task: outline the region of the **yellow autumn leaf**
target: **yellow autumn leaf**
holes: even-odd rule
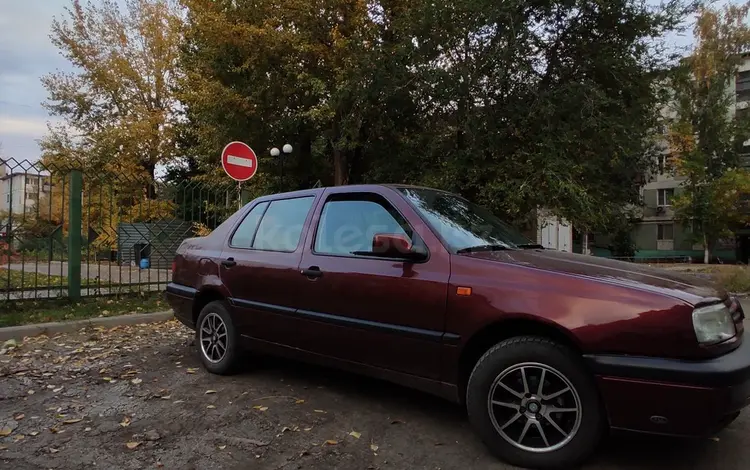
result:
[[[354,431],[352,431],[348,434],[351,436],[357,439],[359,439],[361,437],[361,433]]]
[[[12,429],[8,427],[2,427],[4,428],[0,428],[0,437],[5,437],[9,436],[12,432]]]
[[[126,443],[126,447],[131,450],[136,448],[141,445],[141,442],[131,441],[133,442],[128,442]]]
[[[326,440],[325,443],[327,445],[336,445],[339,443],[335,440]]]
[[[207,390],[206,389],[205,394],[215,394],[216,392],[216,390]]]

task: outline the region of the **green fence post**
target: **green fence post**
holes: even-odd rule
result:
[[[68,243],[68,295],[71,300],[76,301],[80,299],[81,295],[81,243],[82,221],[82,171],[73,169],[70,173],[69,200],[69,220]]]

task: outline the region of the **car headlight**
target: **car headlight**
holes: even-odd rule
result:
[[[702,344],[714,344],[731,338],[736,335],[736,328],[729,309],[723,304],[714,304],[694,309],[692,315],[693,325],[698,341]]]

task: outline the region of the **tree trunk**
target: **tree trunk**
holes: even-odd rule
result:
[[[589,252],[588,246],[589,242],[588,232],[587,231],[583,233],[582,252],[585,255],[591,254]]]
[[[334,186],[344,185],[348,184],[349,175],[348,174],[348,165],[346,153],[340,149],[334,146],[333,154],[334,160]]]
[[[709,247],[705,233],[703,237],[704,258],[704,264],[709,264],[710,260],[710,252]]]

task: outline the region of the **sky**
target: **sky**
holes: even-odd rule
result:
[[[54,17],[61,17],[70,0],[0,0],[0,146],[0,156],[34,160],[39,158],[40,150],[37,142],[47,131],[47,122],[55,122],[41,105],[46,98],[46,91],[40,81],[42,76],[58,70],[70,71],[71,67],[49,40],[50,25]],[[686,46],[691,41],[687,36],[667,38],[671,42]]]

